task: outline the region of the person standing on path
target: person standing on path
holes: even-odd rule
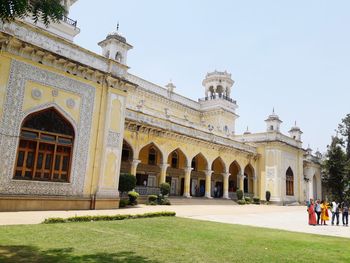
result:
[[[309,221],[309,225],[311,225],[315,226],[316,224],[316,217],[315,212],[314,203],[313,199],[310,199],[310,202],[308,206]]]
[[[335,217],[337,219],[336,222],[337,227],[339,224],[339,203],[335,201],[333,201],[332,204],[332,210],[331,208],[332,216],[332,220],[331,224],[334,225],[334,223]]]
[[[317,225],[321,224],[320,223],[321,209],[320,199],[319,201],[319,198],[316,202],[315,206],[315,210],[317,217]]]
[[[349,203],[346,201],[345,200],[342,204],[342,220],[343,226],[348,226],[348,221],[349,207]]]
[[[328,205],[326,201],[324,200],[322,200],[321,205],[321,226],[322,224],[327,226],[326,221],[330,221],[329,220]]]

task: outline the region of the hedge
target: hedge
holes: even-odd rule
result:
[[[140,214],[132,215],[128,214],[122,215],[105,215],[83,216],[78,216],[66,218],[48,218],[46,219],[41,223],[46,224],[63,223],[78,222],[82,222],[103,221],[112,221],[130,219],[144,218],[165,217],[175,216],[176,214],[175,212],[171,212],[166,211],[162,212],[156,212]]]

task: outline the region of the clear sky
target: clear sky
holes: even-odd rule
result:
[[[103,0],[95,1],[79,0],[72,8],[69,16],[77,21],[82,33],[75,38],[76,43],[90,50],[100,53],[99,42],[120,23],[120,31],[134,47],[128,54],[128,64],[131,68],[130,72],[157,84],[165,86],[171,78],[176,86],[176,92],[196,100],[205,95],[201,83],[206,73],[215,70],[228,70],[235,81],[231,95],[237,101],[239,118],[236,129],[238,134],[242,133],[248,125],[251,132],[265,131],[265,119],[271,112],[273,107],[283,121],[282,130],[285,134],[296,120],[303,132],[304,148],[309,144],[315,151],[318,147],[323,153],[339,122],[350,110],[350,1],[308,0],[279,1],[273,0],[176,0],[171,1],[159,0]]]

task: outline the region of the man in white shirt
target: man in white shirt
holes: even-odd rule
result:
[[[332,204],[332,210],[331,208],[332,216],[332,225],[334,225],[334,220],[336,217],[337,221],[336,224],[338,227],[339,223],[339,203],[338,203],[335,201],[333,201]]]

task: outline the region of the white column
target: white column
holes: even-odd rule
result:
[[[258,195],[258,179],[256,175],[254,175],[253,178],[253,189],[254,197],[257,197]]]
[[[189,198],[191,197],[190,190],[190,188],[191,172],[193,168],[189,167],[187,167],[183,170],[185,170],[185,175],[184,188],[184,192],[183,196]]]
[[[243,172],[239,172],[237,176],[239,181],[239,189],[242,190],[243,194],[244,192],[244,174],[241,173]]]
[[[167,169],[169,166],[170,165],[166,163],[164,164],[160,164],[159,167],[161,168],[159,181],[159,185],[163,183],[165,183],[166,179],[166,173]]]
[[[206,176],[206,180],[205,195],[206,198],[212,198],[211,195],[211,178],[213,171],[211,170],[206,170],[205,172]]]
[[[221,174],[223,175],[223,198],[225,199],[229,199],[229,191],[228,193],[229,187],[229,179],[230,173],[225,173]]]
[[[138,164],[142,161],[140,160],[134,159],[131,164],[131,174],[135,176],[136,178],[137,168]]]

